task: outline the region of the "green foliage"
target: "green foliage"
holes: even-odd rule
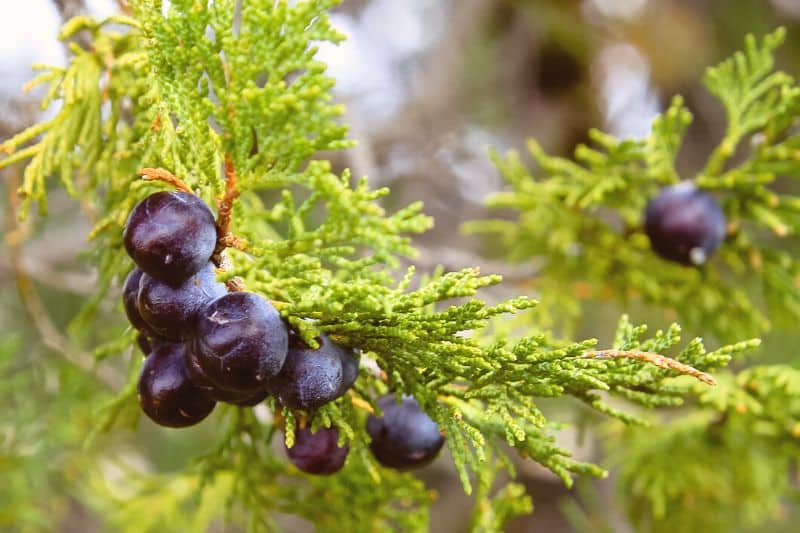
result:
[[[276,427],[262,422],[251,411],[230,408],[225,414],[223,440],[183,470],[154,476],[120,463],[117,468],[125,471],[125,492],[135,494],[135,498],[124,499],[124,505],[108,505],[117,499],[120,488],[112,487],[103,476],[96,476],[96,489],[101,496],[92,503],[116,531],[153,531],[174,530],[205,531],[221,520],[249,531],[279,531],[275,517],[280,514],[299,515],[312,523],[318,531],[428,531],[426,507],[432,500],[432,495],[421,482],[409,475],[383,470],[378,473],[363,446],[352,450],[346,466],[334,479],[304,474],[286,462],[271,444]],[[370,490],[353,490],[364,486]]]
[[[467,493],[478,485],[473,529],[499,532],[508,519],[531,508],[515,483],[492,492],[496,473],[511,469],[503,443],[547,467],[569,485],[573,474],[604,476],[601,468],[575,460],[553,441],[553,425],[536,405],[539,398],[571,397],[624,422],[644,422],[621,406],[673,406],[700,390],[677,377],[683,373],[712,384],[709,374],[758,342],[750,340],[707,352],[698,337],[678,351],[679,328],[675,325],[648,338],[624,317],[609,349],[595,349],[596,341],[558,341],[544,334],[486,340],[485,330],[495,318],[534,308],[534,301],[521,297],[490,306],[475,297],[478,291],[502,281],[469,268],[416,280],[412,267],[398,280],[400,258],[415,256],[409,235],[426,230],[431,223],[417,203],[388,215],[378,202],[387,190],[370,190],[364,178],[354,183],[349,173],[334,174],[328,161],[313,159],[319,151],[348,147],[339,107],[330,103],[331,80],[314,58],[316,42],[340,40],[325,12],[336,2],[252,0],[237,10],[235,0],[174,0],[166,17],[158,0],[132,2],[133,16],[98,21],[79,17],[66,25],[62,38],[86,29],[94,42],[86,51],[74,45],[67,69],[47,69],[36,81],[51,84],[45,104],[61,97],[64,105],[52,120],[28,129],[0,145],[8,153],[0,167],[27,160],[21,194],[44,209],[49,178],[58,174],[65,189],[84,205],[94,219],[92,259],[100,274],[97,290],[73,324],[73,336],[94,352],[99,364],[110,364],[133,333],[118,327],[98,327],[97,308],[130,268],[120,242],[126,215],[137,201],[166,184],[135,180],[141,167],[165,167],[221,213],[237,192],[230,230],[244,245],[224,252],[222,279],[239,276],[247,288],[268,298],[309,343],[322,330],[343,345],[359,348],[379,369],[364,367],[352,392],[312,414],[278,409],[270,399],[255,410],[220,408],[204,426],[217,429],[203,456],[168,473],[153,474],[117,459],[114,464],[129,490],[114,487],[101,463],[87,466],[91,480],[75,493],[116,529],[205,529],[222,518],[252,531],[276,530],[275,513],[296,514],[323,531],[425,531],[431,496],[414,477],[379,468],[369,454],[365,420],[380,393],[412,394],[447,436],[448,447]],[[695,327],[702,318],[722,332],[720,306],[739,305],[729,315],[731,329],[749,319],[760,325],[764,320],[746,304],[743,292],[709,270],[657,268],[635,227],[647,191],[678,178],[672,164],[689,116],[678,99],[647,141],[619,141],[595,132],[604,150],[579,149],[585,167],[532,150],[552,179],[535,182],[515,159],[497,160],[516,188],[494,203],[523,209],[525,222],[489,226],[519,239],[518,257],[533,249],[546,254],[543,295],[552,302],[564,302],[573,281],[604,279],[630,297],[636,291],[662,305],[679,307],[683,318]],[[345,470],[329,478],[315,478],[294,470],[273,447],[292,443],[296,425],[336,426],[352,450]],[[104,430],[137,425],[136,360],[127,384],[103,410],[90,444],[102,447]],[[616,207],[630,232],[618,232],[594,215],[601,206]],[[95,405],[80,403],[74,416],[88,416]],[[731,258],[753,249],[730,246]],[[587,243],[579,255],[571,251],[574,242]],[[684,308],[690,294],[695,313]]]
[[[621,445],[614,462],[619,464],[621,495],[638,525],[647,531],[699,530],[728,531],[746,526],[754,527],[771,518],[778,518],[782,501],[787,495],[797,493],[789,474],[800,452],[800,372],[793,368],[776,365],[748,369],[735,376],[725,375],[713,392],[706,391],[699,396],[700,409],[690,416],[667,424],[657,434],[628,430],[613,441]]]
[[[476,501],[470,521],[470,530],[475,532],[492,531],[503,531],[504,526],[510,518],[523,514],[530,513],[533,509],[530,497],[525,494],[525,487],[517,483],[509,483],[503,486],[492,494],[494,476],[504,469],[513,469],[510,463],[502,465],[502,461],[497,461],[494,465],[495,469],[485,468],[478,476],[478,485],[476,495]]]
[[[576,499],[566,499],[562,501],[560,506],[563,514],[577,533],[614,533],[614,517],[605,503],[601,501],[596,492],[587,480],[582,480],[577,485],[577,492],[580,499],[580,505]]]
[[[4,410],[0,440],[0,474],[3,480],[0,490],[0,529],[7,531],[40,531],[49,529],[69,514],[71,505],[66,488],[85,481],[83,473],[88,461],[81,450],[84,437],[94,424],[91,406],[107,397],[107,392],[99,389],[92,377],[75,368],[44,357],[42,353],[24,352],[25,356],[21,358],[22,348],[12,337],[0,344],[0,398],[3,402]],[[88,406],[88,409],[74,410],[72,402]],[[72,399],[70,403],[60,401],[66,394]]]
[[[569,333],[588,307],[607,306],[614,300],[628,307],[636,303],[670,318],[675,316],[694,332],[707,331],[724,340],[743,334],[759,334],[773,326],[795,326],[800,317],[797,249],[799,195],[790,179],[800,177],[800,139],[796,127],[800,112],[800,88],[789,74],[774,71],[774,51],[783,41],[786,33],[781,28],[760,41],[749,35],[744,50],[706,72],[705,85],[724,105],[728,128],[703,169],[693,177],[679,175],[675,162],[691,116],[680,97],[674,97],[669,108],[655,120],[647,138],[621,140],[596,130],[589,132],[593,146],[578,146],[573,160],[547,155],[535,141],[529,141],[529,151],[540,169],[535,176],[516,153],[490,155],[512,190],[491,196],[488,206],[510,212],[514,218],[472,222],[466,230],[501,237],[510,260],[535,262],[539,269],[533,282],[542,297],[542,307],[518,324],[551,324]],[[783,499],[796,494],[788,473],[798,455],[798,372],[790,366],[753,367],[736,375],[723,373],[718,386],[697,391],[697,404],[683,417],[655,415],[652,428],[616,426],[605,442],[620,473],[617,483],[620,501],[637,527],[644,531],[726,531],[758,526],[778,515]],[[652,252],[642,226],[645,203],[663,186],[686,178],[719,195],[729,224],[728,236],[715,257],[698,269],[665,262]],[[571,506],[567,509],[574,522],[584,529],[611,526]],[[617,391],[633,401],[644,389],[627,384]],[[663,392],[646,396],[648,405],[670,405]],[[696,385],[677,379],[677,393]],[[677,359],[694,365],[694,357],[683,353]],[[618,337],[617,345],[633,348]],[[650,346],[656,352],[665,346]]]
[[[338,2],[334,0],[298,3],[292,6],[283,1],[269,7],[265,2],[244,2],[237,17],[234,0],[221,1],[200,9],[195,1],[172,1],[168,18],[161,16],[159,2],[139,2],[133,4],[145,37],[148,66],[153,71],[151,92],[154,102],[151,119],[160,121],[161,127],[151,129],[142,141],[143,145],[159,147],[156,158],[145,159],[150,166],[163,166],[183,177],[192,177],[192,183],[216,185],[221,193],[219,172],[223,153],[231,157],[240,177],[240,187],[244,190],[273,187],[293,178],[307,158],[319,151],[345,147],[345,128],[334,120],[341,112],[341,107],[329,104],[332,80],[323,75],[326,66],[313,60],[315,49],[310,43],[322,41],[337,42],[343,38],[331,28],[323,11]]]
[[[663,261],[651,252],[642,224],[644,207],[663,185],[681,180],[674,162],[692,115],[677,96],[666,111],[654,121],[651,133],[644,139],[618,139],[594,129],[589,134],[594,147],[579,145],[573,160],[547,155],[535,141],[529,141],[529,151],[540,168],[537,178],[524,165],[516,153],[490,155],[512,190],[493,195],[488,202],[490,208],[509,209],[518,215],[512,220],[477,221],[467,225],[468,231],[500,236],[512,261],[535,261],[539,266],[535,283],[543,303],[539,317],[569,332],[582,312],[582,302],[603,302],[613,298],[628,306],[638,301],[676,317],[693,332],[712,333],[724,340],[761,333],[776,320],[794,324],[800,317],[798,278],[800,264],[786,248],[797,244],[792,236],[800,227],[800,198],[791,192],[780,194],[772,186],[778,177],[800,177],[799,136],[792,128],[800,113],[800,89],[788,74],[773,71],[773,51],[783,40],[786,32],[780,29],[760,42],[748,37],[745,50],[707,72],[706,85],[724,104],[728,119],[727,132],[703,171],[693,178],[699,187],[719,191],[729,226],[729,236],[715,257],[701,268],[688,268]],[[725,165],[745,139],[750,141],[746,156],[735,165]]]

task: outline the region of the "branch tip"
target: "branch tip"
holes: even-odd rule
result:
[[[716,380],[709,374],[700,370],[671,358],[656,353],[633,350],[626,350],[609,349],[605,350],[590,350],[584,353],[584,357],[600,359],[621,358],[632,359],[651,364],[660,368],[674,371],[691,376],[708,385],[716,385]]]
[[[190,194],[194,194],[190,187],[182,180],[167,170],[162,168],[151,168],[147,167],[139,170],[138,175],[143,179],[149,181],[162,181],[169,184],[182,191]]]

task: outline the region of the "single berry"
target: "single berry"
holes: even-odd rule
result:
[[[255,406],[265,400],[270,394],[266,388],[252,392],[241,392],[225,390],[216,387],[206,375],[200,366],[194,351],[191,348],[186,351],[186,365],[190,378],[196,386],[202,389],[206,395],[218,402],[223,402],[245,407]]]
[[[704,263],[723,242],[726,232],[726,219],[716,199],[709,194],[698,189],[690,182],[683,182],[664,189],[648,204],[645,214],[645,231],[655,252],[666,259],[688,265],[698,265]]]
[[[331,341],[324,333],[318,338],[319,348],[313,349],[308,346],[296,335],[292,334],[286,359],[280,372],[268,385],[272,394],[278,398],[282,404],[294,409],[313,410],[343,395],[353,383],[357,375],[358,361],[355,354]]]
[[[138,294],[140,289],[141,279],[144,272],[136,266],[127,276],[123,288],[123,302],[125,311],[128,319],[132,326],[145,335],[150,336],[156,334],[147,324],[142,317],[138,305]]]
[[[340,388],[340,395],[342,395],[353,386],[358,376],[359,367],[361,356],[361,351],[358,349],[352,349],[347,351],[347,358],[343,360],[342,369],[342,384]]]
[[[382,465],[399,470],[415,469],[429,464],[437,455],[444,443],[444,437],[440,434],[437,424],[424,413],[415,399],[411,397],[404,397],[401,403],[396,403],[394,395],[389,395],[380,399],[378,403],[383,413],[381,419],[371,414],[367,422],[367,430],[372,440],[370,448],[374,456]]]
[[[340,470],[343,466],[349,451],[349,445],[345,444],[342,448],[337,445],[339,434],[337,428],[321,428],[314,434],[307,428],[298,428],[295,433],[295,441],[292,448],[287,448],[287,455],[295,466],[306,473],[324,475],[330,475]]]
[[[223,296],[205,306],[198,315],[193,351],[197,358],[199,368],[214,386],[220,389],[238,392],[256,392],[264,389],[267,382],[278,374],[286,358],[288,343],[287,328],[276,310],[267,300],[253,293],[245,292],[234,292]]]
[[[141,316],[154,332],[166,338],[174,340],[184,340],[193,336],[196,317],[201,308],[215,299],[227,293],[225,285],[216,281],[216,275],[212,263],[207,263],[203,269],[191,276],[179,285],[174,286],[144,274],[141,280],[138,300]]]
[[[159,425],[170,427],[184,427],[197,424],[209,415],[214,408],[215,402],[200,389],[193,384],[188,375],[185,363],[185,355],[186,345],[182,343],[162,343],[145,360],[138,382],[139,403],[146,415]]]
[[[174,284],[180,283],[204,267],[209,260],[216,245],[217,235],[213,214],[201,199],[192,194],[178,191],[154,193],[136,205],[129,215],[123,234],[124,243],[128,253],[134,261],[144,272],[157,279]]]

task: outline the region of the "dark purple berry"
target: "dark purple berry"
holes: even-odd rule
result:
[[[125,311],[128,319],[132,326],[144,334],[150,336],[154,335],[153,331],[147,324],[141,316],[138,305],[138,297],[143,271],[136,266],[127,276],[123,288],[123,302]]]
[[[205,306],[198,315],[193,351],[197,359],[198,366],[211,383],[219,389],[238,392],[255,392],[264,390],[267,382],[278,374],[286,358],[288,341],[287,328],[275,308],[261,296],[247,292],[233,292],[225,295]]]
[[[219,400],[242,407],[252,407],[257,405],[264,401],[270,395],[268,390],[265,389],[254,393],[245,394],[235,397],[230,396],[235,393],[227,391],[218,391],[218,393],[228,397],[228,399]]]
[[[378,404],[383,412],[381,419],[371,414],[367,422],[367,430],[372,440],[370,448],[374,456],[382,465],[399,470],[415,469],[429,464],[436,457],[444,443],[444,437],[440,434],[437,424],[424,413],[415,399],[411,397],[405,397],[399,405],[392,394],[379,399]]]
[[[173,191],[153,193],[135,206],[128,218],[123,235],[126,250],[140,268],[150,276],[169,283],[176,284],[181,282],[204,267],[209,260],[215,248],[217,236],[213,214],[199,197],[185,192]]]
[[[220,389],[213,384],[205,374],[200,366],[192,348],[186,350],[186,362],[187,370],[192,381],[207,394],[206,395],[218,402],[224,402],[244,407],[254,406],[265,400],[270,394],[266,388],[253,392],[239,392]]]
[[[337,428],[321,428],[314,434],[307,428],[297,428],[295,435],[295,441],[292,448],[287,448],[287,453],[289,458],[295,466],[306,473],[322,475],[330,475],[340,470],[343,466],[349,451],[349,445],[345,444],[342,448],[337,446],[339,434]]]
[[[704,263],[714,252],[724,240],[726,232],[726,219],[716,199],[709,194],[698,189],[690,182],[683,182],[664,189],[648,204],[645,214],[645,231],[655,252],[663,258],[687,265],[698,265]]]
[[[342,395],[353,386],[358,376],[359,367],[361,356],[361,351],[358,349],[353,349],[348,351],[348,357],[343,361],[342,370],[342,385],[340,389],[340,395]]]
[[[291,335],[287,356],[279,375],[269,383],[270,392],[284,405],[294,409],[313,410],[343,395],[353,383],[357,375],[358,361],[352,352],[336,344],[323,334],[318,338],[319,348],[314,350],[308,346],[296,335]]]
[[[216,403],[190,380],[185,363],[185,355],[186,345],[182,343],[162,343],[145,360],[138,383],[139,403],[146,415],[159,425],[170,427],[184,427],[197,424],[209,415]]]
[[[227,403],[243,407],[251,407],[259,404],[265,400],[270,395],[269,391],[265,389],[254,392],[243,392],[228,391],[211,386],[207,388],[201,387],[208,396],[216,401]]]
[[[179,285],[174,286],[144,274],[141,279],[139,295],[139,310],[142,317],[152,330],[163,337],[174,340],[184,340],[193,336],[196,317],[201,308],[215,299],[227,293],[225,285],[216,281],[215,269],[211,263],[206,263],[205,267]]]

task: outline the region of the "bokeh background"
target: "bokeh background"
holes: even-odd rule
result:
[[[763,34],[782,24],[790,30],[787,43],[780,51],[781,68],[795,74],[800,64],[800,0],[344,0],[332,19],[349,38],[342,46],[323,46],[318,53],[337,81],[336,98],[348,106],[344,119],[359,146],[346,152],[327,154],[337,167],[351,167],[356,175],[369,175],[372,186],[391,186],[390,209],[421,199],[437,225],[417,240],[420,268],[479,266],[485,271],[506,274],[510,285],[495,290],[519,293],[517,281],[529,279],[534,270],[529,264],[508,265],[490,242],[461,234],[461,223],[488,216],[483,204],[486,196],[504,185],[487,158],[487,148],[524,150],[525,138],[534,137],[551,153],[567,156],[593,126],[623,137],[646,136],[652,117],[664,109],[673,95],[681,93],[695,116],[678,164],[686,178],[699,168],[725,128],[722,110],[700,84],[704,69],[741,48],[745,33]],[[62,193],[54,190],[48,220],[34,219],[21,233],[4,203],[5,240],[0,262],[0,338],[11,338],[24,358],[22,366],[42,363],[71,348],[65,328],[89,293],[95,276],[85,256],[87,225],[77,205]],[[102,18],[118,10],[115,0],[2,0],[0,23],[0,141],[51,112],[38,110],[39,92],[22,93],[33,63],[64,64],[67,50],[55,38],[65,17],[86,12]],[[534,498],[535,515],[514,521],[509,531],[573,531],[566,509],[577,505],[590,515],[600,510],[615,531],[631,530],[613,502],[613,478],[567,491],[555,477],[534,465],[520,464],[520,478]],[[469,503],[445,457],[421,474],[439,494],[433,517],[433,531],[464,531]],[[178,466],[197,447],[189,441],[143,429],[152,438],[147,450],[125,447],[129,460],[146,468],[167,470]],[[62,489],[57,465],[33,481],[64,502],[55,521],[60,531],[91,531],[100,529],[97,519]],[[582,322],[579,336],[596,336],[611,331],[617,313],[595,313]],[[565,430],[560,438],[583,459],[598,459],[596,443]],[[14,431],[0,416],[0,458]],[[124,320],[115,302],[106,302],[109,322]],[[45,410],[49,391],[32,389],[30,395]],[[34,303],[20,299],[20,289],[36,295]],[[300,531],[302,525],[287,521],[290,531]]]

